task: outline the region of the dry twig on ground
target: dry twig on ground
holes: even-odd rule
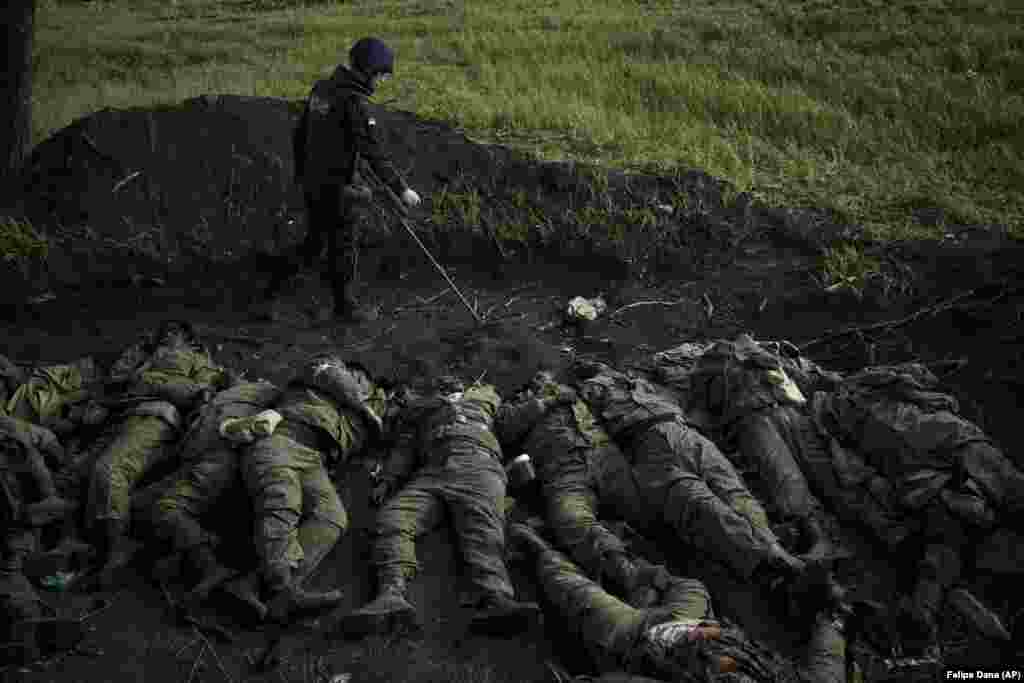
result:
[[[685,303],[688,299],[682,299],[674,301],[653,300],[649,301],[640,301],[625,305],[612,312],[609,317],[615,317],[624,311],[635,307],[651,305],[673,306]]]
[[[863,326],[853,327],[838,331],[831,332],[821,337],[810,340],[799,347],[802,354],[809,349],[851,335],[862,338],[864,334],[881,330],[892,330],[955,308],[963,310],[968,310],[992,304],[1011,294],[1024,291],[1024,287],[1004,288],[997,295],[975,305],[961,306],[961,302],[971,298],[985,290],[991,289],[991,285],[985,285],[957,295],[948,299],[920,309],[911,314],[895,320],[884,321]]]

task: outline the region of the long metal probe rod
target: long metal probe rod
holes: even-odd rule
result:
[[[406,219],[407,213],[400,199],[391,188],[384,184],[368,164],[363,165],[374,179],[378,186],[384,189],[392,200],[397,209],[399,221],[434,266],[456,293],[473,317],[478,325],[484,324],[475,309],[468,301],[440,263],[434,257],[415,232]]]

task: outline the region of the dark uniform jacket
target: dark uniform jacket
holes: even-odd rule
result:
[[[312,89],[293,137],[297,179],[309,190],[327,184],[349,185],[362,183],[358,168],[360,158],[365,159],[379,178],[397,194],[401,194],[407,186],[380,144],[375,120],[369,113],[367,99],[373,92],[368,84],[345,66],[338,66],[331,78],[318,81]]]

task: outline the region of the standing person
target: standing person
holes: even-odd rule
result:
[[[321,80],[314,85],[294,134],[293,143],[297,178],[303,186],[307,211],[307,234],[298,254],[287,258],[271,279],[264,293],[266,303],[272,303],[283,285],[303,267],[310,268],[318,260],[325,240],[328,248],[328,278],[334,299],[334,316],[346,322],[366,321],[374,316],[371,309],[360,307],[357,299],[359,228],[364,218],[361,214],[373,196],[359,175],[359,159],[364,158],[381,181],[392,189],[409,208],[420,204],[420,196],[409,187],[381,146],[377,134],[376,120],[368,112],[367,101],[380,81],[391,76],[394,69],[394,52],[378,38],[366,37],[356,42],[350,50],[350,66],[339,65],[329,79]]]

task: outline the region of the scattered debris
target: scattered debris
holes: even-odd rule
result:
[[[125,185],[132,180],[140,175],[142,171],[135,171],[116,183],[112,189],[110,193],[116,193]]]
[[[166,281],[162,278],[151,276],[144,276],[139,274],[135,274],[130,277],[133,287],[162,287],[166,285]]]
[[[612,312],[609,317],[613,318],[619,315],[623,312],[630,309],[641,306],[655,305],[668,306],[674,306],[682,304],[686,302],[686,298],[674,301],[653,300],[651,301],[638,301],[621,307]]]
[[[705,292],[702,296],[702,300],[705,306],[705,314],[709,322],[712,319],[715,311],[715,308],[708,294]]]
[[[47,292],[42,294],[28,299],[28,303],[36,305],[52,301],[56,299],[56,295],[52,292]]]
[[[602,297],[597,297],[589,299],[578,296],[570,300],[566,310],[566,315],[569,321],[576,322],[592,321],[596,319],[607,310],[607,305]]]

